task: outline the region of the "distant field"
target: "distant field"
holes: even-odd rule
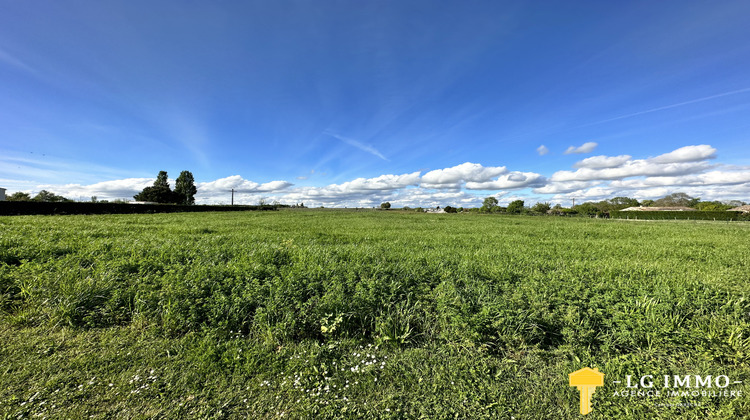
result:
[[[671,221],[641,222],[551,217],[302,210],[298,211],[133,215],[0,217],[0,418],[354,418],[406,418],[553,419],[580,418],[578,390],[568,385],[568,374],[587,365],[605,373],[604,386],[596,389],[590,418],[742,418],[750,415],[747,387],[750,371],[750,223]],[[627,374],[637,383],[643,375],[652,375],[655,390],[662,389],[664,375],[711,375],[712,387],[676,389],[680,391],[741,391],[741,396],[624,396]]]

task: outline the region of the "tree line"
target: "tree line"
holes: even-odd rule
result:
[[[447,213],[465,212],[480,213],[532,214],[573,215],[598,216],[605,216],[614,211],[618,211],[630,207],[690,207],[702,212],[717,211],[724,211],[747,204],[738,200],[724,201],[703,201],[699,198],[693,197],[683,192],[677,192],[655,200],[648,199],[640,201],[634,198],[621,196],[596,202],[585,202],[566,209],[559,204],[553,206],[547,202],[539,202],[527,207],[524,200],[514,200],[506,206],[500,206],[497,197],[486,197],[483,201],[482,206],[477,208],[469,208],[446,206],[442,209]],[[401,210],[412,210],[420,212],[425,210],[421,207],[411,208],[406,206]],[[381,209],[391,209],[391,203],[386,202],[381,204]]]
[[[735,207],[746,205],[744,201],[734,200],[725,202],[717,201],[703,201],[699,198],[693,197],[683,192],[677,192],[655,200],[648,199],[640,201],[634,198],[622,196],[596,202],[585,202],[566,209],[559,204],[552,206],[546,202],[538,202],[530,207],[526,207],[524,200],[515,200],[506,207],[499,206],[496,197],[489,197],[485,198],[481,207],[476,209],[469,209],[473,211],[487,213],[511,213],[515,214],[524,213],[565,215],[572,214],[595,216],[606,215],[613,211],[617,211],[632,207],[682,207],[693,208],[699,211],[725,211]]]
[[[168,180],[168,175],[166,171],[160,171],[153,185],[145,188],[132,197],[137,201],[167,204],[191,205],[195,204],[195,195],[197,191],[193,174],[189,171],[182,171],[176,181],[174,190],[171,189]],[[23,192],[16,192],[6,198],[7,201],[53,202],[72,202],[73,200],[68,199],[60,195],[55,194],[46,190],[42,190],[36,196],[31,197],[29,193]],[[92,196],[90,202],[97,202],[106,203],[106,200],[98,200],[96,196]],[[121,202],[121,200],[115,200],[115,202]]]

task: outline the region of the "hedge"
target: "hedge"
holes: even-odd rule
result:
[[[625,219],[652,220],[705,220],[738,221],[750,221],[750,213],[745,213],[733,211],[610,211],[610,218]]]
[[[189,205],[155,204],[107,203],[73,202],[43,202],[21,201],[1,201],[0,206],[0,215],[63,215],[86,214],[127,214],[150,213],[195,212],[224,211],[276,210],[275,206],[270,205],[256,206],[238,205],[234,206],[222,205]]]

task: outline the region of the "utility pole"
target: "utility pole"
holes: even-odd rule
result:
[[[575,207],[575,198],[572,198],[572,207]]]
[[[233,196],[234,198],[234,190],[232,187],[231,192],[231,205],[233,206],[234,201]]]

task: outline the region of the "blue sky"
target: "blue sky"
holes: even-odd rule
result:
[[[557,1],[536,2],[472,1],[110,1],[0,1],[0,187],[34,194],[43,188],[75,199],[130,198],[164,169],[173,177],[189,169],[198,181],[198,203],[228,202],[231,187],[241,191],[235,201],[253,203],[261,200],[331,206],[371,206],[387,200],[398,206],[478,206],[485,196],[497,196],[502,204],[517,198],[563,204],[621,196],[653,199],[679,190],[704,199],[750,199],[750,25],[750,3],[743,1],[705,2],[679,1],[647,2]]]

